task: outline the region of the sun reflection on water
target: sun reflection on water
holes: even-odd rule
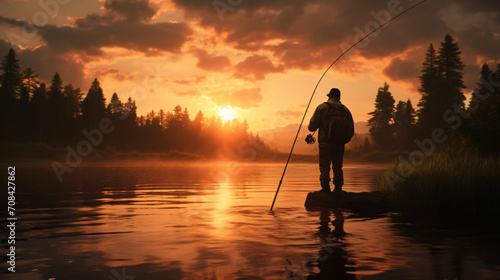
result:
[[[219,188],[215,197],[214,196],[215,211],[213,211],[212,216],[218,235],[227,234],[227,231],[223,230],[227,227],[228,222],[230,218],[229,208],[231,207],[232,203],[232,184],[228,181],[224,181],[219,184]]]

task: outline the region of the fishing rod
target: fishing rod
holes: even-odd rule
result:
[[[270,211],[272,211],[283,180],[285,174],[292,154],[302,126],[315,93],[320,83],[326,74],[333,66],[337,61],[341,59],[344,55],[361,42],[365,39],[397,18],[418,6],[428,0],[422,0],[405,10],[398,14],[369,33],[354,44],[342,53],[339,57],[334,60],[324,72],[317,83],[314,89],[305,111],[296,135],[292,146],[286,163],[278,186],[271,206]]]

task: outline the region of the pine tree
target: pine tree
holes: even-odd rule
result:
[[[18,135],[16,140],[21,141],[26,139],[30,137],[31,123],[32,118],[30,110],[29,95],[28,91],[25,87],[21,87],[20,96],[19,100],[16,114],[17,122],[17,131]]]
[[[135,124],[135,123],[137,119],[137,107],[134,101],[129,97],[127,101],[124,106],[125,111],[125,115],[121,118],[125,118],[125,119],[130,121],[130,123]]]
[[[182,112],[182,117],[181,122],[182,120],[182,126],[186,128],[188,128],[192,125],[191,124],[189,113],[187,107],[185,107],[183,113]]]
[[[66,142],[65,136],[70,132],[66,130],[68,129],[69,123],[64,95],[63,93],[62,80],[59,74],[56,72],[53,77],[51,82],[51,86],[49,87],[47,105],[47,127],[48,135],[47,140],[52,144],[61,144]]]
[[[463,81],[463,73],[464,65],[461,60],[461,52],[458,43],[454,42],[453,38],[447,34],[444,41],[441,44],[438,57],[440,74],[443,79],[443,88],[442,88],[444,96],[443,101],[446,101],[445,105],[450,105],[446,108],[452,108],[455,103],[463,107],[465,98],[462,90],[466,88]]]
[[[83,98],[83,94],[80,89],[81,88],[74,89],[72,85],[73,84],[69,84],[64,87],[64,98],[65,104],[64,106],[66,111],[65,114],[67,117],[72,118],[74,119],[79,117],[81,113],[81,108],[80,104],[81,104]]]
[[[104,96],[103,91],[98,80],[96,78],[92,83],[92,84],[85,98],[82,103],[82,116],[84,119],[88,128],[97,128],[101,120],[105,117],[106,111],[105,100]]]
[[[19,101],[20,106],[21,106],[28,103],[30,98],[30,95],[26,87],[21,87]]]
[[[500,83],[500,63],[496,65],[496,70],[493,76],[493,81],[497,83]],[[499,95],[500,95],[500,86],[497,86],[495,89],[494,94]]]
[[[160,109],[159,114],[158,112],[159,123],[162,129],[164,129],[166,126],[166,115],[163,109]]]
[[[468,109],[469,111],[473,111],[477,110],[480,106],[482,102],[482,100],[484,100],[492,93],[489,88],[489,86],[484,84],[483,82],[488,82],[491,80],[493,73],[488,65],[489,64],[483,64],[483,65],[480,72],[480,80],[477,84],[476,88],[472,94],[471,100],[470,100]]]
[[[21,127],[18,123],[18,114],[16,110],[18,106],[18,101],[21,85],[21,77],[19,61],[14,50],[10,49],[7,55],[6,55],[1,63],[0,69],[2,73],[0,76],[0,128],[1,132],[0,139],[14,140],[18,132]]]
[[[434,49],[433,44],[430,44],[423,65],[422,75],[419,77],[421,81],[421,87],[419,90],[423,95],[425,97],[436,92],[439,88],[440,82],[439,63],[438,58]]]
[[[53,115],[54,113],[54,118],[59,119],[63,117],[63,102],[64,100],[62,82],[60,75],[56,72],[53,77],[51,83],[48,94],[48,102],[49,110]]]
[[[410,99],[408,99],[406,103],[405,118],[407,120],[407,124],[410,129],[416,122],[416,112],[414,108]]]
[[[393,132],[392,123],[394,116],[394,105],[395,101],[389,89],[389,85],[385,82],[384,86],[379,88],[378,91],[375,102],[375,110],[369,113],[373,117],[368,121],[370,128],[370,134],[372,138],[374,143],[378,146],[383,149],[387,149],[392,145],[393,137]]]
[[[491,88],[491,85],[487,85],[483,82],[495,81],[495,76],[487,64],[484,64],[481,69],[481,76],[476,88],[472,95],[468,111],[470,117],[464,120],[464,125],[459,128],[462,133],[471,144],[478,148],[479,152],[485,155],[494,155],[498,157],[500,150],[498,143],[500,136],[500,94],[497,93],[499,89]]]
[[[114,93],[113,93],[112,97],[107,107],[107,114],[111,117],[118,117],[122,115],[124,110],[124,106],[118,96],[116,92]]]
[[[20,93],[20,89],[22,80],[22,75],[20,71],[20,66],[15,51],[11,48],[9,52],[1,63],[0,69],[3,72],[0,76],[0,104],[6,108],[14,108],[17,100]]]
[[[32,118],[31,123],[32,121],[34,129],[33,133],[32,140],[40,142],[45,142],[46,138],[47,100],[47,91],[45,83],[42,83],[34,90],[33,95],[30,101],[30,105],[32,114]]]
[[[405,118],[406,112],[406,103],[403,101],[399,101],[397,105],[396,106],[394,116],[394,128],[396,135],[398,138],[402,135],[403,135],[406,129],[406,122]]]
[[[429,47],[423,67],[421,79],[421,86],[420,90],[422,97],[418,105],[419,109],[418,116],[420,117],[418,122],[420,137],[429,137],[431,131],[436,128],[446,129],[448,125],[442,115],[449,109],[455,110],[454,107],[463,108],[465,97],[462,91],[465,87],[463,80],[463,70],[464,66],[460,57],[461,53],[458,45],[450,35],[446,35],[444,40],[441,44],[437,57],[432,45]]]
[[[193,121],[193,127],[197,130],[201,130],[201,129],[203,125],[204,119],[205,119],[203,114],[201,110],[200,110],[195,117],[195,119]]]
[[[242,123],[242,128],[245,133],[247,133],[247,132],[249,128],[249,126],[247,120],[244,120],[243,125]]]
[[[39,75],[30,67],[28,67],[22,72],[23,88],[23,90],[24,88],[30,97],[31,95],[36,88],[39,83],[37,79]]]
[[[440,92],[440,88],[442,83],[442,79],[440,73],[439,74],[438,58],[432,44],[431,43],[426,54],[425,60],[423,64],[422,75],[419,77],[421,81],[421,86],[419,90],[422,96],[417,106],[419,107],[418,114],[419,125],[421,128],[421,133],[424,134],[430,130],[436,119],[440,117],[438,96]]]
[[[415,111],[410,100],[409,99],[405,102],[400,100],[396,107],[396,111],[394,115],[394,130],[396,134],[396,139],[401,149],[402,148],[409,148],[410,143],[413,136],[413,126],[415,123]]]
[[[180,118],[182,118],[182,107],[180,105],[176,105],[178,106],[174,107],[174,116],[178,117],[180,121]]]
[[[32,123],[30,122],[33,116],[30,110],[30,99],[33,92],[36,88],[39,82],[37,81],[38,74],[36,74],[34,70],[29,67],[22,72],[22,83],[20,92],[19,105],[19,118],[21,123],[21,127],[28,129],[32,129]],[[24,138],[29,137],[29,133],[25,132],[22,137]]]

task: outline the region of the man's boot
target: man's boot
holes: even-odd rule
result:
[[[328,181],[321,181],[321,186],[322,190],[321,191],[328,193],[332,192],[331,191],[330,186],[330,182]]]
[[[337,193],[341,193],[342,191],[342,185],[344,184],[336,183],[334,188],[334,192]]]

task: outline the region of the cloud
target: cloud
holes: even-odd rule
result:
[[[42,46],[34,49],[30,48],[21,50],[11,43],[4,41],[0,41],[0,57],[7,55],[9,49],[11,48],[15,49],[22,69],[30,67],[38,74],[41,81],[49,84],[54,74],[58,71],[64,83],[71,83],[76,87],[84,88],[90,85],[90,81],[85,79],[85,75],[83,71],[83,64],[74,59],[72,56],[68,56],[62,57],[51,49],[46,46]]]
[[[267,56],[253,55],[248,57],[243,61],[239,63],[234,67],[236,71],[233,76],[239,78],[246,80],[252,81],[263,80],[267,74],[272,73],[280,73],[284,72],[284,66],[282,65],[275,66]]]
[[[83,89],[90,86],[90,81],[85,79],[85,75],[83,71],[84,66],[82,62],[75,61],[72,56],[67,56],[63,57],[46,46],[42,46],[32,50],[27,50],[23,51],[18,54],[23,67],[30,67],[40,74],[40,79],[50,82],[55,72],[59,73],[64,83],[71,83],[76,87],[81,87]]]
[[[7,55],[10,49],[11,48],[13,48],[17,53],[19,50],[20,49],[14,46],[10,43],[9,42],[0,40],[0,55],[2,58],[2,60],[4,56]]]
[[[146,21],[152,18],[157,12],[158,8],[153,6],[150,1],[132,0],[109,0],[105,2],[104,7],[105,9],[122,17],[122,18],[133,22]]]
[[[219,16],[211,1],[197,0],[172,0],[178,7],[184,10],[186,17],[215,34],[219,41],[238,50],[251,52],[270,51],[273,57],[280,60],[279,64],[288,69],[296,68],[306,70],[326,67],[339,55],[363,36],[399,12],[413,5],[411,1],[381,0],[370,1],[369,5],[364,1],[278,0],[269,1],[263,0],[244,1],[224,12],[224,21],[220,20]],[[474,2],[463,0],[444,0],[442,1],[428,1],[397,19],[363,42],[351,52],[370,59],[386,58],[400,54],[409,48],[425,46],[432,42],[441,42],[448,33],[458,40],[463,48],[471,48],[467,56],[485,56],[494,60],[500,60],[500,44],[499,31],[500,13],[494,12],[500,10],[498,1],[480,0]],[[339,67],[339,72],[347,68]]]
[[[282,116],[286,118],[290,118],[295,119],[303,115],[305,113],[301,111],[291,110],[280,110],[282,111],[277,111],[276,114]]]
[[[210,54],[206,51],[201,49],[197,49],[193,51],[195,55],[198,59],[197,67],[204,70],[222,72],[227,70],[231,66],[231,62],[227,56],[221,56]]]
[[[251,88],[249,89],[244,89],[232,92],[219,93],[211,97],[212,100],[220,106],[226,106],[228,105],[234,107],[238,107],[242,109],[247,109],[255,107],[259,105],[263,98],[261,94],[261,88]]]
[[[199,92],[192,90],[188,91],[175,91],[174,94],[178,96],[199,96],[200,94]]]
[[[99,69],[95,71],[94,71],[92,75],[95,79],[96,78],[100,79],[108,76],[115,80],[120,82],[128,80],[132,80],[135,78],[132,74],[121,71],[117,69]]]
[[[413,61],[402,60],[402,59],[396,56],[391,62],[382,72],[393,81],[397,81],[401,80],[410,81],[417,79],[420,73],[420,68],[421,68],[418,64]]]
[[[202,75],[202,76],[193,77],[193,78],[182,79],[174,80],[173,82],[178,84],[189,85],[195,85],[200,83],[206,80],[206,76]]]
[[[58,52],[64,53],[71,52],[82,52],[91,56],[104,56],[103,48],[118,47],[141,52],[149,55],[153,55],[163,52],[179,53],[182,47],[188,40],[193,32],[187,23],[165,22],[149,23],[158,10],[147,0],[109,0],[104,3],[104,12],[100,14],[90,14],[84,17],[75,19],[73,26],[67,25],[63,26],[49,25],[40,26],[28,25],[23,21],[0,16],[0,23],[22,28],[27,26],[37,31],[39,36],[46,42],[48,47]]]
[[[35,48],[29,47],[18,52],[23,67],[31,67],[40,74],[40,78],[48,83],[56,70],[61,74],[62,78],[71,81],[75,86],[86,87],[89,82],[84,76],[85,62],[107,57],[104,49],[115,47],[140,52],[146,55],[157,55],[167,52],[178,54],[189,39],[193,32],[187,23],[167,22],[152,22],[153,17],[158,13],[158,8],[148,0],[105,0],[101,12],[72,19],[74,24],[67,24],[62,26],[52,25],[35,26],[21,20],[0,16],[0,25],[16,28],[6,35],[13,38],[6,49],[11,47],[11,43],[24,45],[31,40],[44,44]],[[113,72],[117,69],[97,71],[96,75],[110,75],[114,80],[122,81],[132,76],[123,73]],[[34,34],[36,31],[38,39],[28,38],[26,34]],[[12,37],[13,33],[18,37]]]
[[[65,26],[60,27],[52,26],[46,26],[40,29],[39,33],[49,46],[55,50],[63,52],[72,51],[83,51],[92,56],[99,56],[104,54],[101,48],[108,47],[118,47],[141,52],[148,54],[153,54],[158,51],[165,51],[174,53],[178,53],[183,45],[187,40],[187,36],[191,34],[191,31],[185,23],[170,23],[170,22],[151,24],[137,23],[131,23],[123,21],[119,21],[104,25],[99,25],[86,28],[80,28]]]
[[[39,39],[46,43],[38,52],[43,53],[46,59],[58,59],[58,64],[75,67],[82,66],[81,60],[107,58],[105,49],[114,47],[150,55],[170,53],[181,55],[185,48],[189,50],[194,44],[198,49],[189,52],[198,59],[197,67],[203,70],[223,72],[231,70],[232,64],[229,56],[217,54],[212,48],[232,50],[236,56],[243,55],[248,56],[234,67],[234,77],[249,81],[264,80],[267,74],[284,72],[293,69],[307,70],[324,69],[347,48],[368,32],[395,14],[392,10],[401,10],[410,7],[414,1],[374,0],[369,2],[341,0],[337,1],[263,0],[226,1],[225,3],[241,3],[224,12],[224,21],[220,20],[218,11],[214,8],[213,1],[199,0],[172,0],[173,6],[157,0],[101,0],[102,7],[99,12],[59,22],[71,21],[65,25],[48,25],[36,27]],[[476,69],[479,61],[500,61],[500,12],[500,2],[488,0],[444,0],[440,1],[428,1],[394,21],[351,51],[350,55],[357,54],[365,59],[355,60],[340,59],[334,70],[352,74],[362,70],[371,60],[392,59],[391,64],[384,70],[384,74],[392,78],[410,80],[412,61],[420,68],[424,56],[417,58],[407,58],[402,55],[409,49],[434,43],[437,49],[445,34],[450,34],[459,42],[465,63],[472,66],[464,70]],[[0,18],[0,25],[9,27],[14,26],[17,32],[26,24],[22,20],[7,17],[5,12]],[[80,60],[75,59],[75,55],[80,55]],[[77,70],[71,69],[77,75]],[[54,73],[43,74],[49,76]]]

